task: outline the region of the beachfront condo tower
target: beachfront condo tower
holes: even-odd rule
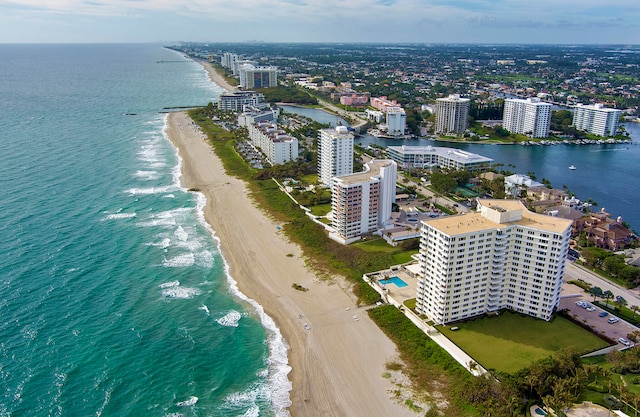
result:
[[[549,131],[551,119],[551,103],[542,102],[539,98],[528,98],[526,99],[506,99],[504,103],[503,122],[503,128],[512,133],[522,134],[534,138],[545,138],[549,136]]]
[[[239,87],[246,89],[254,89],[274,87],[278,86],[277,75],[277,67],[269,66],[268,67],[262,66],[255,66],[250,64],[239,65]]]
[[[477,212],[423,221],[421,230],[420,265],[418,277],[417,310],[438,324],[445,324],[504,309],[508,309],[548,321],[559,303],[566,257],[569,246],[572,221],[530,212],[519,200],[501,200],[479,199]]]
[[[390,222],[392,206],[395,201],[396,189],[397,165],[393,160],[372,160],[366,164],[363,172],[355,173],[334,177],[332,188],[332,226],[334,231],[329,234],[331,238],[343,244],[348,244],[358,240],[364,235],[379,230]]]
[[[574,107],[573,125],[578,129],[596,135],[606,137],[611,136],[615,136],[618,128],[620,117],[623,111],[616,109],[604,107],[601,103],[591,105],[585,105],[579,104]]]
[[[319,130],[318,149],[318,174],[320,182],[328,188],[331,187],[333,177],[349,174],[353,173],[354,143],[354,135],[344,126],[338,126],[334,128],[324,129]]]
[[[436,134],[462,134],[468,128],[468,115],[470,107],[470,99],[466,98],[462,98],[459,94],[452,94],[445,98],[440,98],[436,99]]]

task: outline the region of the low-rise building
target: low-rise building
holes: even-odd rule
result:
[[[514,174],[504,178],[505,194],[510,197],[515,198],[519,196],[522,191],[526,192],[530,188],[544,187],[545,185],[532,179],[527,175],[521,174]]]
[[[474,172],[486,169],[493,160],[490,158],[468,152],[454,148],[426,146],[387,146],[387,154],[389,158],[394,160],[401,168],[406,169],[416,168],[432,170],[437,167],[458,170],[466,170]]]
[[[218,108],[225,111],[229,111],[240,112],[244,111],[245,106],[258,107],[264,102],[264,94],[253,91],[236,91],[232,92],[225,92],[220,95],[218,101]]]
[[[603,208],[598,212],[593,212],[589,213],[585,216],[575,220],[573,234],[578,237],[583,231],[588,241],[592,242],[594,246],[613,251],[617,251],[626,248],[638,238],[634,232],[623,225],[621,216],[614,220],[611,218],[611,214]]]
[[[275,124],[267,122],[261,122],[259,123],[254,123],[249,126],[249,136],[252,143],[264,153],[269,163],[273,165],[282,164],[298,158],[298,142],[297,138],[288,135]]]
[[[399,103],[395,100],[388,100],[386,96],[382,96],[380,97],[371,97],[370,102],[371,106],[378,110],[383,111],[381,112],[386,112],[387,108],[392,107],[401,107]]]
[[[258,108],[249,106],[245,106],[243,112],[238,115],[238,125],[244,127],[248,129],[250,125],[254,123],[267,122],[276,122],[279,114],[279,109],[277,108],[273,109],[269,108],[263,109]]]

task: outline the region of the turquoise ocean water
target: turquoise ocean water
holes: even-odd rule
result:
[[[208,80],[202,66],[158,45],[0,45],[0,335],[0,416],[286,416],[289,396],[285,345],[277,329],[257,304],[238,293],[220,255],[214,233],[202,219],[203,198],[179,187],[180,159],[164,133],[166,116],[163,107],[205,105],[222,91]]]

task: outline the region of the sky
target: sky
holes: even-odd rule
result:
[[[640,45],[640,0],[243,0],[0,0],[0,43],[93,43],[130,42],[238,42],[253,41],[276,42],[372,42],[395,43],[484,43],[611,44]]]

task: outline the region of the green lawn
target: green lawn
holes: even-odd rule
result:
[[[390,254],[393,258],[394,265],[404,264],[412,261],[412,255],[418,253],[420,250],[404,250],[399,247],[395,247],[388,244],[382,237],[362,242],[358,242],[351,245],[366,252],[373,253],[381,253]]]
[[[309,210],[310,208],[312,214],[316,216],[325,216],[331,211],[332,207],[331,208],[331,203],[327,203],[325,204],[321,204],[309,207]]]
[[[304,175],[301,179],[302,182],[306,184],[314,184],[318,182],[318,175],[316,174],[306,174],[308,175]]]
[[[460,329],[456,331],[450,331],[450,326],[437,328],[465,351],[486,369],[493,369],[504,372],[512,373],[527,366],[533,362],[551,355],[563,348],[573,346],[581,353],[586,353],[608,346],[606,342],[578,326],[561,317],[556,317],[551,323],[507,311],[496,317],[478,319],[455,325]]]

